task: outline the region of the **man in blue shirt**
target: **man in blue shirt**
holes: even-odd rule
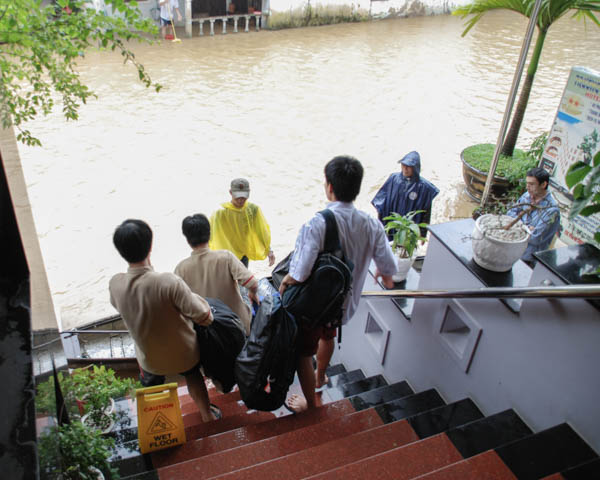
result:
[[[335,216],[340,242],[346,257],[355,265],[352,274],[352,292],[346,299],[342,324],[346,324],[357,309],[370,262],[374,260],[377,268],[376,277],[381,277],[386,288],[393,288],[392,275],[396,273],[396,261],[381,223],[366,213],[355,208],[353,203],[359,192],[363,176],[363,167],[356,158],[345,156],[337,156],[325,165],[325,194],[330,203],[326,206]],[[327,383],[325,372],[334,351],[336,327],[329,324],[311,329],[301,328],[298,334],[298,350],[297,371],[304,397],[293,395],[288,401],[287,406],[292,410],[298,412],[317,406],[315,387],[320,387]],[[283,279],[280,288],[281,295],[288,286],[305,281],[309,276],[318,254],[324,247],[326,225],[324,216],[317,214],[304,225],[298,235],[288,274]],[[312,365],[312,356],[317,353],[317,372]]]
[[[546,250],[549,246],[554,236],[560,230],[560,212],[556,201],[548,190],[549,178],[548,172],[541,168],[535,167],[528,171],[526,177],[526,186],[527,190],[519,199],[517,205],[508,211],[508,215],[516,218],[520,213],[525,212],[521,220],[529,229],[531,234],[526,251],[521,258],[528,263],[535,261],[532,254],[539,251]]]
[[[401,172],[391,174],[371,202],[378,212],[379,220],[385,224],[384,218],[394,212],[404,215],[412,211],[425,210],[412,218],[417,223],[430,223],[432,205],[433,199],[439,194],[439,189],[426,179],[420,176],[421,165],[419,152],[412,151],[399,160],[401,167]],[[423,230],[422,235],[427,233]]]

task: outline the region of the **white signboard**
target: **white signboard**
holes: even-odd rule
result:
[[[562,227],[561,240],[568,244],[581,243],[593,243],[593,235],[600,227],[600,214],[587,217],[578,216],[569,222],[568,213],[573,198],[566,185],[565,178],[567,171],[572,164],[578,161],[591,162],[595,153],[600,150],[600,73],[583,67],[573,67],[568,80],[543,154],[542,167],[550,173],[550,189],[561,207],[561,223]]]

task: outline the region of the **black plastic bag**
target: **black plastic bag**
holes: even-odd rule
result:
[[[211,307],[213,318],[212,325],[206,326],[194,325],[198,338],[202,366],[205,376],[211,379],[218,390],[224,393],[230,392],[236,382],[234,376],[234,366],[236,358],[242,349],[246,340],[243,324],[235,313],[219,299],[205,298]]]
[[[289,387],[293,383],[296,367],[296,338],[298,330],[295,321],[282,309],[279,295],[267,295],[263,299],[252,323],[250,334],[242,351],[238,356],[235,365],[235,376],[242,399],[248,408],[265,411],[271,411],[283,406]]]

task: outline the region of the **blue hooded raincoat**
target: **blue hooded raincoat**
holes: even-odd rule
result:
[[[420,176],[421,165],[419,152],[412,151],[398,162],[413,168],[413,175],[409,178],[404,177],[401,172],[392,173],[371,202],[378,212],[379,219],[385,224],[383,218],[388,217],[392,211],[403,215],[414,210],[425,210],[425,212],[416,215],[412,219],[417,223],[430,223],[432,202],[440,190],[430,182]]]

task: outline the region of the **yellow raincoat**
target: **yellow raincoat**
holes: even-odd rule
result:
[[[262,260],[266,258],[269,252],[271,239],[270,228],[259,206],[246,202],[242,208],[237,208],[230,201],[222,204],[223,208],[215,212],[210,218],[211,234],[208,247],[213,250],[229,250],[240,259],[245,255],[250,260]]]

